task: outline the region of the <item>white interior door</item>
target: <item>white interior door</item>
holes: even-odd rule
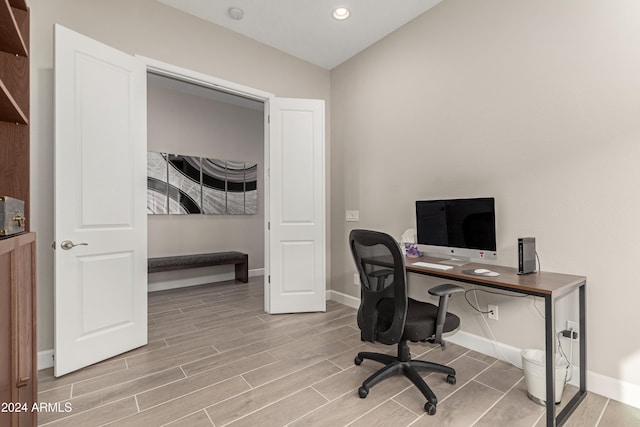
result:
[[[55,350],[54,372],[59,376],[140,346],[147,344],[147,246],[146,201],[146,68],[140,60],[57,25],[55,29]]]
[[[270,126],[269,139],[268,207],[270,228],[267,232],[268,258],[264,263],[268,268],[265,286],[265,309],[270,313],[283,313],[317,311],[326,311],[325,196],[324,100],[273,98],[269,103]]]

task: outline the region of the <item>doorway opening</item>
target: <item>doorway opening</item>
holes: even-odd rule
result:
[[[156,72],[147,71],[147,151],[150,156],[185,157],[196,163],[210,161],[220,166],[215,179],[222,191],[215,190],[216,204],[202,209],[196,214],[188,214],[182,209],[167,210],[164,205],[154,213],[148,202],[148,257],[198,254],[216,252],[237,251],[249,254],[250,272],[252,276],[264,275],[265,245],[265,101],[227,92],[218,87],[207,86]],[[233,280],[233,266],[219,266],[149,274],[149,292],[180,287]],[[255,198],[250,205],[237,207],[238,193],[225,192],[225,188],[232,189],[234,177],[227,166],[241,164],[256,165],[255,191],[245,193]],[[198,206],[205,206],[206,195],[193,180],[186,179],[184,187],[193,194]],[[239,201],[246,202],[241,193]]]
[[[195,72],[138,56],[134,57],[56,24],[55,29],[55,163],[54,167],[55,215],[55,241],[69,240],[70,245],[55,253],[54,338],[54,373],[59,376],[141,346],[148,342],[147,328],[148,288],[147,284],[148,220],[146,210],[147,153],[147,76],[151,73],[263,102],[264,150],[264,216],[261,235],[264,240],[265,312],[276,313],[325,310],[326,290],[324,101],[318,100],[281,98]],[[173,138],[183,147],[190,118],[201,113],[196,109],[187,119],[180,133],[174,130]],[[176,118],[174,114],[166,117],[167,122]]]

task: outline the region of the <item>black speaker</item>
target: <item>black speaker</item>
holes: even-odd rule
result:
[[[536,271],[536,260],[535,237],[524,237],[522,238],[518,238],[518,274],[528,274]]]

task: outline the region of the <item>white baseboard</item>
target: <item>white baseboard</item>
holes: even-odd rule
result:
[[[37,357],[37,369],[40,370],[50,368],[54,366],[54,349],[49,349],[51,350],[46,350],[38,352]]]
[[[148,284],[148,292],[152,292],[171,289],[174,289],[211,283],[234,280],[235,276],[235,272],[229,272],[225,273],[222,273],[186,278],[171,280],[153,282]],[[249,270],[249,277],[260,276],[264,275],[264,268],[256,269]]]
[[[356,309],[360,306],[360,298],[351,296],[343,293],[331,290],[327,290],[327,300],[331,300]]]
[[[522,369],[521,353],[521,349],[501,343],[497,343],[484,337],[473,334],[463,331],[457,331],[449,336],[445,336],[445,340],[447,341],[498,359],[514,365]]]
[[[587,371],[587,389],[604,396],[631,406],[636,408],[640,408],[640,385],[630,383],[609,377],[593,372]]]
[[[489,339],[463,331],[459,331],[445,338],[447,341],[515,365],[522,369],[521,349],[502,343],[497,343]],[[633,384],[628,382],[599,374],[587,370],[587,390],[600,395],[640,409],[640,385]],[[337,291],[329,290],[326,297],[332,300],[357,309],[360,303],[360,299]],[[578,386],[579,373],[578,368],[574,366],[570,384]]]

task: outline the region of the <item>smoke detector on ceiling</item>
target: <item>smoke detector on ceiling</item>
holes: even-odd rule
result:
[[[228,16],[235,20],[240,20],[242,19],[244,15],[244,11],[241,9],[237,7],[230,7],[228,10]]]

